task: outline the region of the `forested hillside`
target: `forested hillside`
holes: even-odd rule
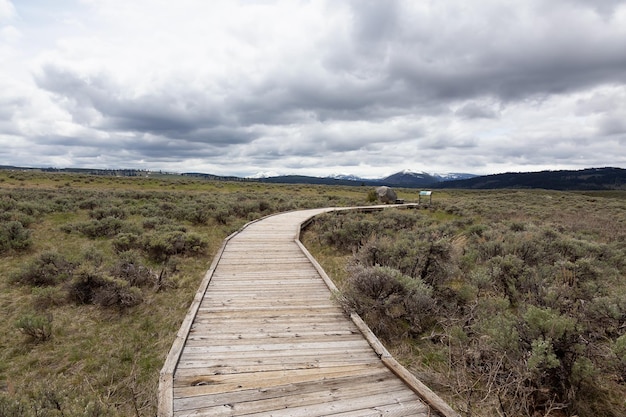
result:
[[[539,189],[566,190],[626,190],[626,169],[616,168],[591,168],[582,170],[561,170],[536,172],[506,173],[483,176],[462,180],[457,180],[439,183],[433,186],[435,188],[456,189]]]

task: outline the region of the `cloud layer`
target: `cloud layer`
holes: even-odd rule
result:
[[[626,165],[626,63],[626,1],[540,0],[510,2],[449,0],[437,2],[355,0],[351,1],[230,1],[78,0],[13,2],[0,0],[0,61],[8,63],[0,68],[0,164],[50,166],[125,167],[247,175],[265,171],[322,175],[340,171],[373,177],[405,168],[478,173]]]

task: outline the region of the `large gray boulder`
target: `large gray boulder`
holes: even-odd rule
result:
[[[391,203],[395,203],[397,199],[397,196],[395,192],[392,188],[385,186],[381,186],[376,189],[376,191],[377,197],[379,201],[386,204]]]

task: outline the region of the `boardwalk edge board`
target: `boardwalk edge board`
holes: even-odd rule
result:
[[[209,269],[206,273],[183,321],[170,350],[159,376],[158,409],[158,417],[170,417],[174,415],[174,378],[185,347],[190,337],[192,326],[200,311],[200,307],[212,281],[229,242],[243,231],[253,224],[271,217],[287,213],[277,213],[249,222],[226,238],[216,254]],[[349,317],[358,330],[379,358],[382,364],[430,407],[442,417],[461,417],[452,408],[394,359],[361,318],[353,312]],[[300,250],[310,262],[332,294],[338,294],[338,290],[321,266],[312,256],[299,240],[301,232],[317,215],[328,212],[338,212],[351,210],[364,211],[378,211],[388,207],[411,208],[420,207],[417,203],[403,205],[366,206],[356,207],[334,207],[312,210],[309,217],[296,224],[294,241]],[[220,270],[225,267],[221,265]]]

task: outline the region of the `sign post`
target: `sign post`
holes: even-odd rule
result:
[[[423,190],[425,191],[419,191],[419,198],[418,203],[421,204],[422,202],[422,197],[428,197],[428,204],[430,205],[432,202],[432,191]]]

